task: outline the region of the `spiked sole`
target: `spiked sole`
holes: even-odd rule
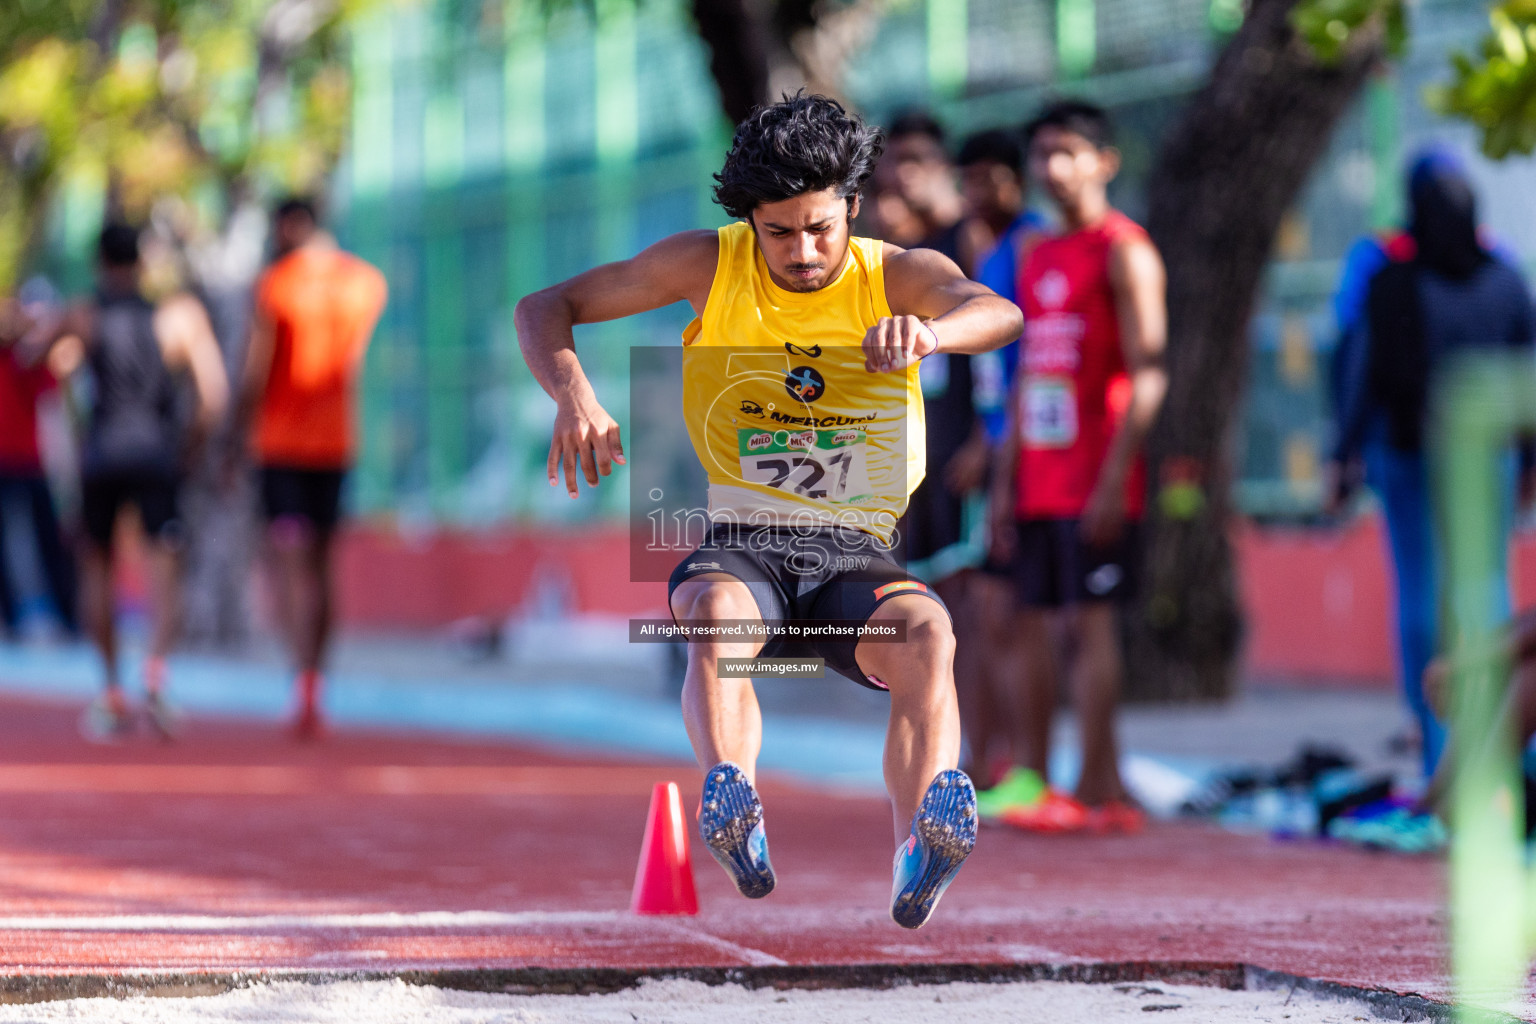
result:
[[[753,831],[761,827],[763,812],[757,794],[740,767],[730,762],[722,762],[710,770],[705,782],[700,820],[700,832],[706,847],[733,880],[742,896],[755,899],[768,895],[775,888],[775,877],[766,853],[766,841],[762,838],[762,855],[754,858],[750,848]]]
[[[912,832],[922,852],[922,860],[918,869],[892,897],[891,918],[904,928],[915,929],[926,923],[943,894],[975,847],[977,819],[974,789],[967,775],[956,770],[946,770],[938,775],[928,789],[914,818]]]

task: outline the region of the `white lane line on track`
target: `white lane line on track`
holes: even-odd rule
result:
[[[0,917],[0,931],[214,932],[232,932],[283,929],[317,930],[339,929],[406,930],[428,928],[508,928],[552,924],[616,924],[637,918],[618,911],[562,912],[429,911],[410,913],[318,914],[312,915],[133,915]]]
[[[764,951],[738,944],[678,921],[658,920],[654,923],[661,925],[678,936],[700,942],[737,957],[754,966],[785,966],[788,962]]]
[[[383,796],[523,796],[544,797],[644,795],[657,780],[678,772],[673,768],[645,766],[362,765],[327,769],[293,765],[233,765],[46,763],[42,764],[0,764],[0,793],[151,793],[217,795],[301,795],[346,793]]]
[[[560,912],[435,911],[408,913],[218,916],[210,915],[135,915],[0,917],[0,931],[109,932],[247,932],[277,930],[323,930],[338,929],[393,930],[507,928],[557,924],[629,924],[658,927],[688,941],[702,943],[755,966],[779,966],[788,962],[768,953],[729,941],[681,922],[657,918],[642,918],[620,911]]]

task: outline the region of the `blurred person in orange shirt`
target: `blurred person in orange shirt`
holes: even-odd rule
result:
[[[26,327],[26,317],[18,304],[0,302],[0,632],[14,635],[20,625],[20,611],[5,560],[5,505],[14,501],[26,508],[31,524],[34,543],[52,602],[61,625],[72,636],[77,633],[75,567],[63,537],[43,467],[38,440],[37,412],[40,398],[55,387],[55,378],[47,366],[23,366],[14,345]]]
[[[276,258],[257,282],[254,315],[237,410],[235,438],[250,437],[258,474],[277,617],[296,661],[297,710],[291,728],[298,739],[317,739],[325,732],[319,701],[324,663],[333,623],[332,548],[340,514],[340,490],[356,451],[355,394],[365,352],[388,295],[384,275],[368,263],[339,249],[320,226],[313,201],[292,197],[277,206],[272,219]]]

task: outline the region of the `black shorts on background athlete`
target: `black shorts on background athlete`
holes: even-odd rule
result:
[[[173,476],[157,472],[89,474],[81,482],[81,512],[85,532],[90,541],[101,550],[111,550],[115,523],[120,510],[126,505],[136,506],[144,533],[156,542],[175,543],[181,539],[183,528],[179,512],[179,481]]]
[[[828,527],[808,531],[779,527],[748,527],[716,522],[707,541],[679,564],[669,580],[668,600],[681,582],[709,573],[726,573],[747,584],[764,623],[774,628],[788,623],[865,622],[884,601],[903,594],[922,594],[949,610],[929,586],[898,565],[885,545],[872,536],[850,528]],[[874,689],[888,689],[882,682],[864,674],[855,658],[857,638],[801,641],[770,639],[758,657],[822,657],[828,667],[851,680]]]
[[[1127,522],[1118,541],[1106,547],[1089,546],[1081,537],[1079,518],[1018,520],[1016,524],[1017,545],[1011,571],[1019,601],[1026,607],[1051,608],[1101,601],[1123,601],[1134,595],[1139,547],[1139,523]]]
[[[275,466],[262,466],[259,471],[259,487],[264,516],[270,522],[291,519],[307,521],[318,533],[327,534],[334,530],[340,518],[340,497],[345,471],[337,469],[311,469]]]

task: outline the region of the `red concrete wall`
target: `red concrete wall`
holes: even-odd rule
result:
[[[1386,682],[1394,677],[1392,585],[1378,518],[1363,517],[1339,531],[1267,528],[1243,524],[1235,532],[1240,587],[1248,617],[1247,664],[1252,674]]]
[[[1394,585],[1380,518],[1360,517],[1341,530],[1270,528],[1242,525],[1235,532],[1241,590],[1249,618],[1247,663],[1252,674],[1324,681],[1390,683],[1396,675]],[[1511,552],[1510,570],[1515,607],[1524,608],[1536,601],[1536,534],[1517,534]]]
[[[361,525],[346,531],[339,549],[339,602],[344,621],[353,626],[404,628],[434,627],[472,616],[504,616],[524,605],[542,578],[546,587],[568,587],[569,604],[576,611],[634,615],[666,611],[665,584],[630,582],[627,537],[624,527],[576,530],[537,527],[509,528],[480,532],[439,531],[420,537],[405,536],[388,527]]]
[[[623,527],[575,530],[523,526],[475,533],[444,531],[413,539],[381,525],[358,525],[345,534],[340,553],[340,598],[343,617],[350,625],[371,628],[432,628],[475,615],[501,618],[526,605],[539,585],[567,588],[569,605],[574,611],[629,615],[665,614],[665,585],[630,582],[627,537]],[[1341,530],[1278,528],[1241,524],[1234,531],[1241,592],[1250,618],[1246,662],[1251,674],[1305,681],[1391,684],[1395,672],[1390,577],[1379,519],[1363,516]],[[1512,557],[1517,605],[1523,607],[1536,599],[1536,534],[1518,537]]]

